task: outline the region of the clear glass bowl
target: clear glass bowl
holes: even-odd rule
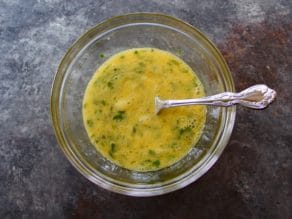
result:
[[[90,142],[83,124],[82,113],[82,101],[85,89],[90,79],[96,70],[104,61],[99,54],[104,54],[108,57],[120,51],[131,48],[144,47],[155,47],[179,55],[195,71],[205,88],[206,95],[211,95],[227,91],[234,91],[233,81],[228,68],[222,56],[218,50],[199,30],[180,20],[166,15],[147,13],[135,13],[114,17],[99,24],[87,32],[76,41],[67,52],[60,64],[53,83],[51,98],[51,110],[53,125],[58,142],[66,156],[79,172],[95,184],[111,191],[133,196],[152,196],[167,193],[181,188],[193,182],[209,170],[221,154],[227,143],[232,131],[235,119],[235,107],[224,108],[214,107],[208,107],[206,124],[200,139],[190,152],[182,160],[171,166],[154,172],[135,172],[120,167],[106,160],[95,148]]]

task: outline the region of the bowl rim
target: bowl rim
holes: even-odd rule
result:
[[[233,92],[235,89],[232,76],[227,64],[223,56],[219,50],[215,45],[208,37],[195,27],[180,19],[172,16],[160,13],[144,12],[139,12],[135,13],[129,13],[115,16],[101,21],[83,33],[67,50],[60,63],[59,64],[52,83],[50,101],[50,111],[52,124],[57,141],[59,146],[69,161],[82,175],[95,184],[107,190],[126,195],[133,196],[139,196],[143,197],[161,195],[180,189],[190,184],[198,179],[207,172],[215,163],[221,155],[227,144],[231,135],[235,121],[236,113],[236,107],[234,106],[224,110],[227,118],[224,119],[223,132],[220,133],[219,140],[217,144],[222,146],[220,147],[216,146],[206,159],[202,159],[199,163],[202,162],[200,166],[195,170],[196,174],[189,173],[186,177],[178,179],[179,183],[173,182],[170,184],[163,185],[163,187],[158,186],[149,188],[142,188],[138,187],[134,188],[125,187],[124,185],[110,182],[105,178],[99,177],[98,178],[94,177],[83,163],[79,159],[70,147],[67,146],[66,138],[64,138],[62,129],[59,123],[60,119],[60,112],[54,109],[59,109],[59,94],[66,71],[62,72],[62,69],[66,60],[72,52],[77,44],[81,42],[83,39],[97,28],[105,25],[115,20],[128,17],[143,16],[151,16],[162,17],[184,25],[191,29],[198,34],[201,40],[205,41],[214,51],[220,62],[220,64],[223,70],[224,78],[229,87],[229,91]]]

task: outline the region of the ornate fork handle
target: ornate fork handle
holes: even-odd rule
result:
[[[248,88],[238,93],[226,92],[206,97],[196,99],[174,100],[162,100],[158,97],[155,97],[155,109],[156,113],[159,113],[161,109],[166,108],[181,106],[194,105],[208,105],[228,107],[237,104],[239,104],[246,107],[256,109],[262,109],[266,107],[273,101],[276,96],[276,92],[274,90],[263,84],[258,84],[260,85],[255,85]]]

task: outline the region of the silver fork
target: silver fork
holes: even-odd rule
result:
[[[238,93],[226,92],[218,94],[211,96],[194,99],[174,100],[162,100],[158,97],[155,97],[155,111],[157,115],[162,109],[166,108],[182,106],[197,105],[207,105],[227,107],[232,105],[239,104],[246,107],[256,109],[262,109],[266,107],[274,100],[276,96],[276,92],[274,90],[263,84],[258,84],[260,85],[255,85],[248,88]]]

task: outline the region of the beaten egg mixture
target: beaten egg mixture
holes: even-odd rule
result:
[[[179,58],[168,52],[152,48],[137,48],[123,51],[111,57],[101,65],[90,80],[86,89],[83,101],[83,117],[86,130],[92,143],[103,156],[112,162],[124,168],[137,171],[154,171],[171,165],[183,158],[198,141],[205,123],[206,115],[206,106],[196,106],[180,107],[162,110],[159,115],[155,115],[154,97],[158,96],[162,99],[178,99],[197,98],[205,95],[203,86],[191,68]]]

